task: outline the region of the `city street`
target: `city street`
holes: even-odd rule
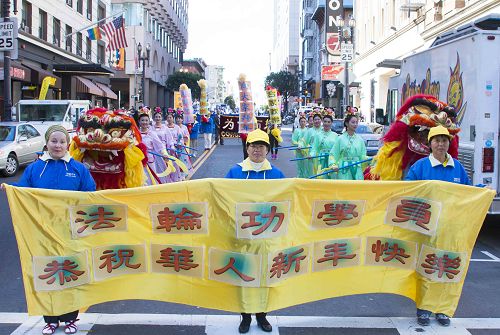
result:
[[[309,334],[313,335],[328,334],[366,335],[419,334],[487,335],[500,334],[500,295],[498,291],[500,284],[500,220],[489,217],[484,224],[474,250],[459,307],[449,328],[440,327],[434,319],[429,327],[418,326],[414,318],[415,303],[404,297],[385,294],[369,294],[328,299],[270,312],[269,320],[273,326],[273,334]],[[79,334],[107,335],[130,334],[140,335],[153,334],[236,334],[240,316],[232,313],[183,305],[153,301],[134,301],[109,302],[89,307],[80,313]],[[40,334],[44,323],[40,316],[28,317],[27,312],[18,252],[5,192],[0,194],[0,246],[3,260],[0,269],[0,334]],[[242,160],[241,143],[239,139],[226,140],[223,146],[217,145],[207,154],[202,156],[192,179],[223,177],[231,165]],[[294,152],[287,150],[280,150],[277,161],[272,161],[289,177],[295,176],[295,166],[289,161]],[[290,144],[291,128],[283,130],[284,146]],[[263,334],[254,321],[249,334]],[[19,178],[19,174],[14,178],[0,178],[0,182],[13,182]],[[61,327],[55,334],[64,334]]]

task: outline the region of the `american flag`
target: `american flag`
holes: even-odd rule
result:
[[[125,31],[124,20],[122,14],[111,21],[102,26],[102,31],[106,34],[107,44],[106,49],[109,51],[127,47],[128,45],[126,40]]]

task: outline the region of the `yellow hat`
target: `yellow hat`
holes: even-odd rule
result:
[[[267,133],[259,129],[255,129],[257,130],[254,130],[249,133],[248,134],[246,142],[248,144],[256,142],[264,142],[268,145],[270,144],[269,139],[269,137]]]
[[[439,135],[444,135],[448,137],[451,141],[453,137],[452,134],[451,136],[447,128],[443,127],[442,125],[438,125],[438,126],[431,128],[428,134],[428,141],[430,142],[432,137]]]

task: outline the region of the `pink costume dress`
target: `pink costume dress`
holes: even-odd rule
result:
[[[150,127],[145,133],[141,131],[142,141],[147,148],[148,152],[147,159],[148,157],[148,166],[156,175],[160,174],[165,171],[167,167],[163,158],[152,153],[161,154],[165,153],[165,147],[163,143],[154,131],[153,132]],[[146,185],[152,185],[160,183],[168,183],[168,177],[158,177],[158,181],[146,168],[146,177],[147,175]]]
[[[189,137],[190,137],[188,129],[184,124],[179,125],[181,126],[178,125],[180,129],[180,133],[182,137],[183,138],[179,138],[179,140],[178,144],[185,145],[183,146],[188,146],[189,142]],[[181,160],[185,163],[189,170],[193,169],[192,168],[192,165],[190,157],[186,155],[181,155]],[[189,149],[179,146],[177,150],[189,154]]]
[[[170,155],[174,154],[175,150],[175,145],[174,147],[175,142],[172,136],[171,132],[166,125],[162,124],[158,127],[156,124],[152,126],[152,129],[163,143],[164,147]],[[177,171],[170,174],[166,177],[169,182],[175,182],[181,180],[178,174]]]
[[[174,124],[170,127],[167,123],[166,127],[167,129],[171,134],[173,139],[174,145],[181,144],[183,144],[182,139],[183,135],[182,134],[181,129],[178,125]],[[177,165],[176,168],[177,180],[183,180],[185,175],[180,169]],[[182,151],[179,149],[184,149],[179,147],[174,147],[173,154],[182,161],[182,156],[184,156],[177,153],[175,152],[177,151]]]

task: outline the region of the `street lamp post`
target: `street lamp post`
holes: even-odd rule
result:
[[[143,62],[142,63],[142,69],[141,90],[141,94],[140,94],[142,99],[143,105],[147,105],[145,99],[145,65],[147,59],[148,68],[149,66],[150,52],[151,47],[149,43],[146,46],[146,52],[142,53],[142,46],[140,42],[137,47],[138,55],[138,60]]]
[[[356,22],[353,16],[349,14],[349,18],[346,20],[340,17],[338,18],[339,26],[341,29],[340,40],[341,38],[341,50],[351,50],[352,53],[341,53],[342,60],[345,60],[345,81],[344,106],[350,105],[349,104],[349,62],[353,60],[354,54],[354,43],[353,32]],[[351,48],[347,48],[347,44],[352,44]],[[343,49],[342,44],[346,44]]]

